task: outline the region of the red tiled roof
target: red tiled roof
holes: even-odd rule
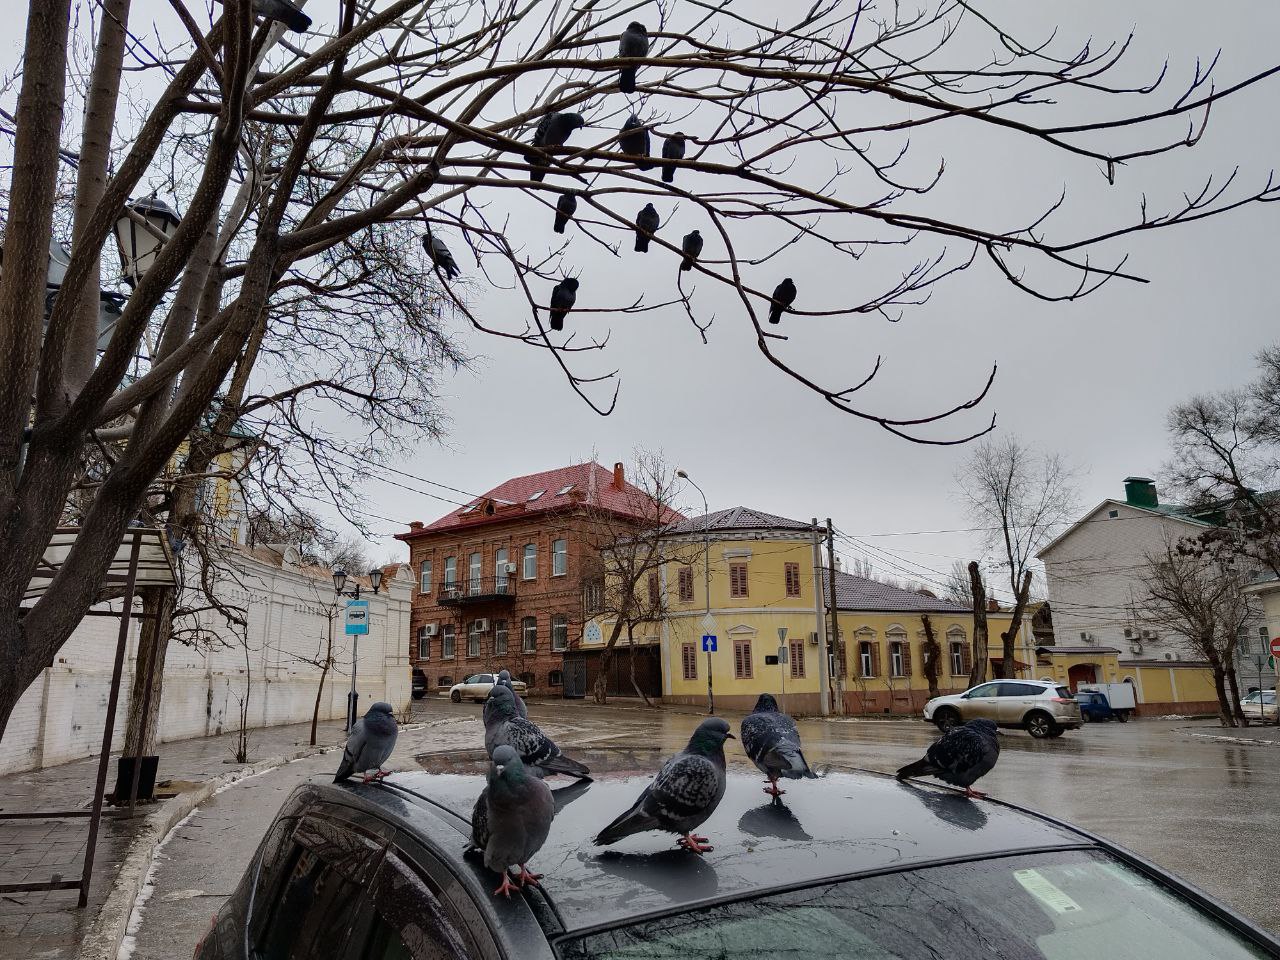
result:
[[[547,471],[511,478],[463,507],[454,510],[424,527],[395,535],[402,540],[450,528],[496,522],[582,505],[595,506],[625,516],[641,517],[647,515],[642,502],[647,495],[639,488],[624,480],[621,490],[614,487],[614,471],[597,463],[580,463]],[[490,515],[467,508],[484,504],[488,500],[494,501],[495,512]],[[665,522],[673,522],[682,519],[682,515],[668,509]],[[536,500],[529,500],[541,491]]]

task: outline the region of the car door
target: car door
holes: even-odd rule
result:
[[[999,684],[997,703],[997,722],[1002,725],[1020,725],[1026,713],[1031,707],[1035,698],[1042,692],[1042,688],[1032,684],[1004,681]]]
[[[984,718],[998,722],[998,706],[999,702],[998,693],[999,683],[991,682],[973,688],[965,694],[963,701],[959,704],[962,716],[966,721],[974,719]]]
[[[482,698],[486,697],[493,684],[493,674],[479,674],[471,679],[468,694],[474,698]]]

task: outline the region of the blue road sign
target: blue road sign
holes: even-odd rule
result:
[[[702,650],[709,653],[717,651],[717,635],[707,634],[702,635]]]
[[[360,600],[350,599],[346,605],[345,628],[346,635],[367,635],[369,631],[369,601],[361,599]]]

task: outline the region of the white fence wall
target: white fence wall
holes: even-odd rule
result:
[[[212,614],[204,623],[224,642],[196,647],[173,643],[168,651],[159,725],[160,742],[220,734],[238,729],[240,705],[248,685],[248,727],[257,728],[310,721],[321,670],[310,662],[323,658],[333,594],[330,577],[286,565],[281,567],[246,557],[237,562],[237,584],[229,584],[224,593],[229,602],[248,607],[248,665],[245,645]],[[61,650],[54,662],[24,693],[0,741],[0,774],[50,766],[99,753],[119,624],[114,617],[86,617]],[[370,634],[358,639],[357,677],[362,712],[374,700],[387,700],[399,711],[409,704],[411,680],[407,641],[412,578],[403,567],[378,594],[370,596]],[[351,638],[345,637],[340,608],[334,622],[334,655],[337,663],[326,679],[320,715],[323,720],[344,717],[351,673]],[[113,746],[121,748],[139,623],[135,619],[130,629]]]

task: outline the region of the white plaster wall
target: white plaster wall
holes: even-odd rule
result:
[[[237,560],[235,574],[220,591],[228,602],[247,607],[247,668],[245,644],[213,613],[203,623],[219,640],[197,646],[173,643],[168,651],[159,725],[160,742],[215,735],[236,729],[248,679],[248,726],[256,728],[310,721],[321,670],[305,661],[322,659],[328,623],[323,610],[333,601],[332,580],[302,570],[277,567],[246,557]],[[39,768],[97,754],[100,749],[119,625],[117,617],[87,617],[66,642],[53,663],[24,693],[0,741],[0,774]],[[358,641],[357,673],[361,712],[375,700],[388,700],[399,712],[410,702],[411,680],[407,644],[412,577],[401,567],[402,578],[385,584],[380,594],[371,596],[370,633]],[[351,638],[344,636],[340,610],[334,625],[334,655],[337,663],[326,679],[320,718],[343,718],[351,676]],[[139,621],[132,621],[112,747],[118,749],[122,743]]]

